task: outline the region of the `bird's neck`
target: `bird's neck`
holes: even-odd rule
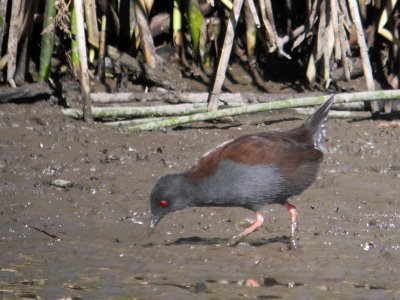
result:
[[[183,178],[184,178],[181,182],[180,189],[182,193],[182,198],[184,198],[187,206],[190,207],[218,206],[226,206],[225,204],[219,203],[219,200],[222,200],[220,196],[219,190],[215,190],[215,185],[210,184],[210,181],[203,181],[205,180],[199,182],[188,177],[183,174]]]
[[[181,179],[179,187],[180,198],[183,200],[188,207],[195,207],[202,206],[202,202],[204,197],[204,193],[202,189],[202,185],[201,185],[187,177],[186,174],[179,174],[181,175]]]

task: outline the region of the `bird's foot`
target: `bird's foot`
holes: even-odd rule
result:
[[[227,247],[233,247],[240,243],[243,239],[243,235],[239,234],[241,235],[233,236],[231,239],[227,244]]]
[[[289,242],[289,250],[293,250],[298,249],[298,239],[299,241],[298,234],[298,223],[296,219],[296,212],[295,212],[293,217],[292,222],[291,234]]]
[[[233,237],[229,243],[228,242],[227,246],[231,247],[235,246],[243,240],[243,238],[256,230],[263,224],[264,220],[263,216],[262,216],[261,212],[257,211],[256,214],[256,220],[252,225],[247,228],[241,233],[238,235]]]
[[[299,246],[298,243],[298,238],[291,236],[289,242],[289,250],[297,250]]]

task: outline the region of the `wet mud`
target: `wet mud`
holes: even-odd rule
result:
[[[225,246],[231,236],[238,234],[256,216],[250,211],[238,208],[190,208],[170,215],[162,220],[151,237],[147,233],[149,217],[148,197],[153,184],[159,176],[187,169],[202,154],[224,141],[248,133],[291,128],[299,125],[303,120],[286,112],[239,117],[234,125],[207,123],[200,123],[175,130],[129,133],[100,124],[90,125],[61,116],[58,106],[43,102],[29,105],[8,104],[0,106],[0,299],[107,299],[400,299],[400,128],[380,126],[381,121],[359,121],[329,120],[325,156],[316,181],[307,191],[291,200],[299,212],[299,250],[288,252],[289,218],[286,208],[276,205],[264,207],[265,225],[234,248]],[[70,181],[66,187],[60,187],[55,180]]]

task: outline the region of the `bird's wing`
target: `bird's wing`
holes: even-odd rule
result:
[[[212,175],[216,172],[219,163],[223,160],[229,160],[247,165],[271,164],[281,168],[283,173],[288,173],[297,168],[303,163],[307,161],[320,161],[322,158],[322,153],[311,145],[300,143],[288,135],[280,133],[266,133],[258,135],[249,135],[238,138],[217,148],[203,156],[187,173],[193,180],[201,180],[206,176]]]

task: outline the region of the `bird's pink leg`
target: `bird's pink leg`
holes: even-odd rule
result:
[[[285,205],[289,212],[291,221],[291,228],[290,247],[292,249],[297,249],[298,245],[298,228],[297,215],[297,211],[296,207],[288,202],[286,202]]]
[[[261,213],[262,212],[257,211],[256,214],[256,220],[252,225],[247,228],[241,233],[237,236],[234,236],[228,246],[234,246],[238,244],[243,238],[259,228],[263,223],[264,221],[264,219]]]

